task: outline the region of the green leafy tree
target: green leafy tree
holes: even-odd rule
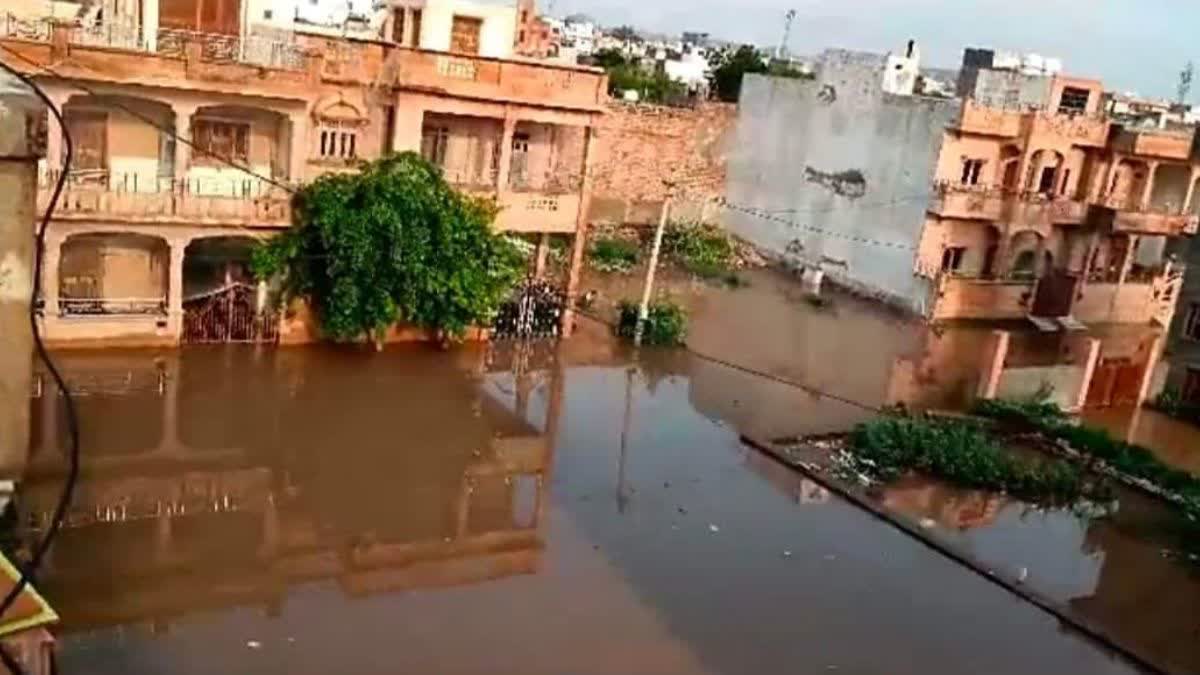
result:
[[[411,152],[364,164],[358,174],[328,174],[307,185],[296,198],[295,226],[255,250],[252,263],[259,278],[282,277],[285,295],[305,295],[313,302],[326,334],[341,341],[374,336],[378,347],[381,333],[400,320],[436,331],[447,338],[461,337],[469,327],[489,322],[523,272],[523,258],[513,245],[490,228],[497,212],[493,201],[461,194],[446,183],[439,169]]]
[[[718,99],[727,102],[737,102],[739,98],[743,79],[747,73],[766,73],[769,69],[767,62],[756,48],[750,45],[744,45],[735,50],[725,50],[713,53],[710,57],[711,74],[710,75],[712,90]]]

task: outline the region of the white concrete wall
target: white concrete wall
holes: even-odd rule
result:
[[[1059,366],[1008,368],[1002,372],[997,392],[998,398],[1025,398],[1037,393],[1046,385],[1052,388],[1050,400],[1066,411],[1078,407],[1079,395],[1083,382],[1084,368],[1079,366],[1063,365]]]
[[[490,4],[465,0],[428,0],[422,15],[422,32],[418,45],[423,49],[449,52],[453,19],[455,15],[482,19],[480,42],[480,56],[496,58],[508,58],[512,56],[515,39],[517,12],[515,4]]]

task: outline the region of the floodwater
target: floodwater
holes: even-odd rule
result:
[[[957,385],[942,376],[915,375],[929,338],[896,318],[873,315],[848,298],[820,311],[791,296],[783,281],[764,272],[746,289],[706,293],[696,306],[691,343],[703,353],[807,384],[804,390],[687,354],[646,351],[636,359],[592,323],[557,352],[545,345],[440,350],[397,346],[379,354],[335,348],[280,349],[220,348],[59,355],[81,405],[85,470],[69,519],[41,577],[41,587],[60,614],[60,670],[64,673],[596,673],[1113,674],[1137,672],[1113,654],[1060,626],[1056,620],[741,445],[738,432],[769,436],[843,430],[872,414],[848,399],[878,405],[921,382],[952,395]],[[1167,597],[1181,579],[1163,576],[1159,594],[1134,589],[1105,596],[1106,576],[1121,589],[1128,562],[1117,538],[1025,543],[1030,550],[1080,550],[1060,578],[1071,600],[1099,597],[1151,627],[1160,610],[1187,614],[1196,596]],[[61,399],[49,392],[35,399],[32,465],[18,492],[9,548],[26,549],[40,536],[64,479]]]
[[[1176,543],[1180,525],[1177,515],[1157,501],[1130,489],[1118,488],[1119,511],[1107,517],[1091,519],[1068,509],[1044,509],[992,493],[957,489],[920,477],[910,476],[884,488],[877,501],[890,509],[905,514],[929,527],[929,533],[1011,578],[1022,579],[1025,585],[1105,630],[1152,661],[1175,672],[1200,672],[1200,565],[1163,557],[1164,546]]]
[[[1200,476],[1200,427],[1174,418],[1152,409],[1118,409],[1089,411],[1084,417],[1087,423],[1107,430],[1115,437],[1151,450],[1160,460],[1180,469]]]

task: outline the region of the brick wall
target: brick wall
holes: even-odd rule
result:
[[[672,179],[680,185],[680,196],[673,210],[677,219],[706,219],[717,214],[706,203],[724,194],[728,147],[737,113],[736,105],[706,102],[695,109],[676,108],[613,102],[597,131],[599,147],[595,162],[595,176],[590,219],[597,223],[650,224],[658,220],[665,197],[664,179]]]

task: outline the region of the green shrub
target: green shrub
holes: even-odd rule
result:
[[[1071,464],[1059,461],[1036,462],[1017,459],[998,445],[986,432],[974,425],[959,421],[934,421],[901,417],[884,417],[858,426],[851,437],[853,453],[860,463],[860,468],[884,480],[891,480],[910,470],[917,470],[961,487],[1004,491],[1034,501],[1068,502],[1101,492],[1083,481],[1081,472]]]
[[[681,306],[669,301],[651,302],[643,332],[643,344],[654,346],[678,346],[684,344],[687,327],[687,313]],[[619,336],[629,339],[634,339],[638,317],[638,304],[623,300],[619,306],[619,318],[617,330]]]
[[[594,241],[589,252],[589,258],[594,268],[600,271],[622,273],[630,271],[638,262],[639,254],[639,248],[636,242],[613,238],[607,238]]]
[[[664,233],[663,248],[666,255],[689,272],[704,278],[722,278],[727,275],[735,257],[735,248],[731,239],[721,230],[715,227],[694,223],[671,223]]]
[[[1065,441],[1078,451],[1104,461],[1108,465],[1128,475],[1146,480],[1183,498],[1185,511],[1200,516],[1200,479],[1188,472],[1173,468],[1159,459],[1148,449],[1114,438],[1105,430],[1073,424],[1063,412],[1052,404],[1032,401],[994,400],[979,402],[974,409],[977,414],[1007,422],[1028,426],[1051,438]]]

